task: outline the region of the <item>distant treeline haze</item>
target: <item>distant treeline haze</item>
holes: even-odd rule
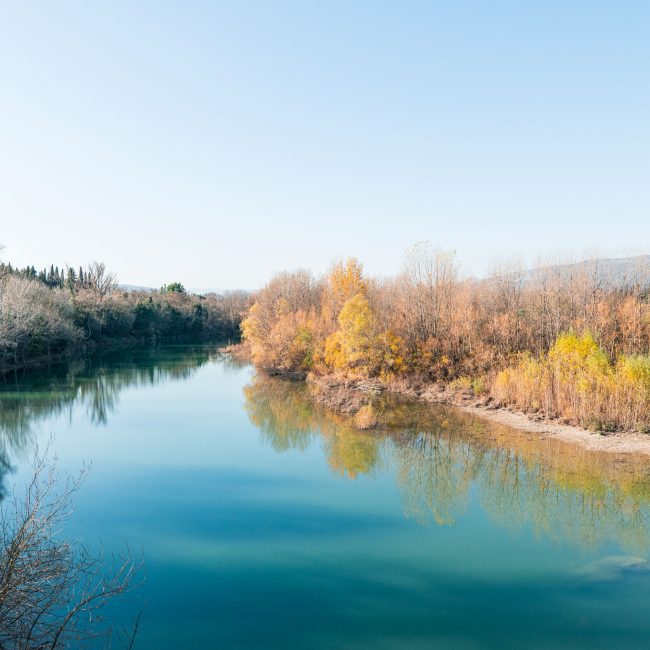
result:
[[[387,279],[365,278],[361,264],[353,259],[335,264],[322,279],[305,270],[281,273],[256,294],[241,327],[256,365],[279,372],[331,374],[344,378],[378,377],[387,382],[448,382],[461,390],[490,395],[501,403],[562,418],[595,429],[650,429],[650,271],[647,258],[632,258],[619,268],[598,259],[578,264],[546,266],[530,272],[515,264],[502,264],[485,280],[460,278],[455,254],[420,244],[407,254],[403,270],[397,277]]]
[[[9,264],[0,264],[0,370],[40,363],[93,347],[119,345],[129,341],[152,342],[181,337],[195,340],[237,337],[242,313],[247,303],[247,295],[241,291],[222,295],[210,294],[203,296],[187,293],[180,283],[174,282],[157,291],[126,291],[119,288],[115,277],[99,262],[86,267],[62,269],[55,267],[37,272],[33,266],[18,270]]]

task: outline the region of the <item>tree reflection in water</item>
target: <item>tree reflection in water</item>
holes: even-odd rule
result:
[[[351,478],[373,472],[380,461],[380,448],[377,437],[373,434],[361,431],[354,426],[352,418],[318,407],[311,398],[307,384],[268,377],[258,372],[249,385],[244,388],[245,406],[250,419],[262,432],[264,437],[275,450],[306,449],[314,437],[322,436],[328,462],[333,471]]]
[[[589,451],[567,443],[492,423],[452,408],[411,402],[382,395],[373,398],[373,408],[382,426],[371,432],[356,429],[353,417],[328,411],[316,403],[307,384],[256,375],[244,390],[247,413],[273,450],[304,449],[319,439],[331,470],[348,478],[394,471],[406,515],[424,524],[452,525],[475,496],[489,515],[506,527],[532,526],[537,534],[590,546],[611,540],[629,549],[644,550],[650,546],[650,461],[642,457],[626,457]],[[5,377],[0,385],[0,484],[16,458],[28,458],[35,441],[35,432],[43,420],[82,408],[94,424],[106,424],[118,407],[121,392],[131,387],[157,384],[162,381],[187,379],[201,366],[219,355],[212,349],[200,346],[179,351],[169,350],[112,356],[104,363],[97,359],[57,369]],[[232,363],[226,356],[221,363]]]
[[[156,384],[163,381],[187,379],[201,366],[219,355],[214,349],[202,346],[184,346],[182,355],[172,349],[144,350],[128,353],[112,354],[104,358],[98,357],[37,371],[27,371],[0,376],[0,490],[4,489],[4,477],[12,468],[11,458],[26,458],[34,447],[37,424],[45,419],[58,416],[80,408],[94,425],[106,425],[111,415],[117,411],[120,394],[128,388]]]
[[[371,433],[356,428],[352,417],[331,412],[319,406],[312,397],[308,385],[266,376],[258,373],[244,389],[246,408],[250,418],[274,450],[306,449],[316,437],[321,436],[328,464],[336,472],[354,479],[357,475],[394,470],[406,517],[413,517],[422,523],[453,524],[470,502],[470,495],[475,493],[485,511],[502,525],[513,527],[532,526],[536,534],[558,539],[569,539],[582,546],[591,547],[606,541],[614,541],[631,550],[641,551],[650,547],[650,459],[589,451],[562,441],[493,423],[451,407],[410,402],[384,395],[374,398],[373,407],[380,417],[381,427]]]

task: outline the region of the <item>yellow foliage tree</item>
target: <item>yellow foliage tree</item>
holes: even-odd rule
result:
[[[367,295],[367,284],[363,276],[363,268],[361,263],[352,257],[334,265],[327,276],[325,283],[321,301],[321,314],[323,322],[328,323],[331,330],[337,326],[337,318],[346,301],[358,294]]]
[[[361,377],[368,377],[376,371],[378,365],[376,325],[375,317],[367,299],[363,294],[357,294],[345,302],[338,317],[339,329],[329,336],[325,343],[325,362],[332,370],[341,371],[350,376]]]
[[[342,304],[357,294],[365,294],[367,288],[367,284],[363,277],[363,267],[361,263],[354,258],[350,258],[342,262],[337,263],[330,272],[328,279],[328,287],[333,296]]]

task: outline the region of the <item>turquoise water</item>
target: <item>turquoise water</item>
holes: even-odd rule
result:
[[[72,471],[92,460],[92,467],[66,534],[112,553],[128,546],[143,553],[146,577],[144,584],[112,610],[117,621],[127,621],[145,603],[143,623],[135,648],[646,648],[650,646],[650,467],[646,462],[590,453],[482,421],[452,409],[381,399],[375,405],[384,425],[373,433],[358,431],[350,419],[318,408],[304,385],[266,378],[221,357],[210,347],[170,347],[151,352],[115,356],[55,370],[5,378],[0,394],[0,462],[5,490],[25,480],[35,444],[45,444],[52,433],[60,469]]]

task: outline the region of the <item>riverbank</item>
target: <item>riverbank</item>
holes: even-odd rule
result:
[[[198,295],[186,292],[178,282],[157,291],[126,291],[119,288],[113,276],[100,264],[93,264],[90,268],[79,272],[82,281],[71,275],[64,285],[58,272],[53,272],[50,281],[0,266],[0,372],[42,367],[102,351],[175,341],[213,341],[236,340],[239,336],[240,313],[246,304],[246,295],[242,293]]]
[[[476,396],[471,389],[455,387],[449,384],[424,384],[406,380],[384,382],[378,379],[360,380],[345,380],[332,375],[320,376],[309,374],[306,379],[314,388],[313,392],[316,399],[322,406],[351,414],[356,413],[383,391],[426,402],[450,405],[492,421],[524,431],[559,439],[591,450],[625,454],[638,453],[650,456],[650,435],[632,431],[596,432],[556,419],[545,418],[542,414],[518,411],[500,404],[488,395]]]
[[[511,408],[499,403],[487,394],[476,396],[471,388],[454,386],[450,384],[435,384],[403,379],[385,382],[378,379],[351,380],[334,375],[317,375],[313,373],[285,373],[271,369],[263,371],[267,373],[294,380],[306,380],[311,387],[314,399],[323,407],[350,415],[360,414],[358,423],[361,428],[370,429],[381,425],[380,419],[369,417],[367,409],[363,410],[372,400],[383,392],[391,393],[426,402],[450,405],[486,419],[524,431],[575,444],[589,450],[623,454],[642,454],[650,456],[650,435],[633,431],[598,432],[574,425],[558,418],[551,419],[540,413],[528,413]],[[244,343],[225,347],[220,350],[239,361],[251,363],[250,346]]]

